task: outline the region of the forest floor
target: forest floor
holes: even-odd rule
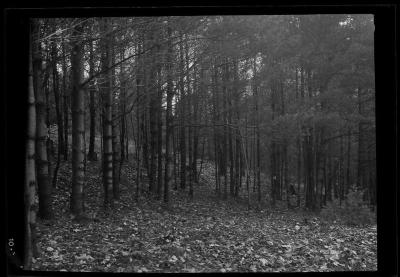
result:
[[[376,226],[350,227],[337,224],[326,224],[316,215],[305,214],[299,210],[258,208],[248,210],[246,204],[229,199],[224,201],[216,198],[210,164],[205,164],[200,183],[194,189],[194,199],[190,200],[185,192],[171,190],[171,204],[166,208],[162,202],[144,194],[136,200],[135,173],[133,165],[125,165],[122,170],[121,187],[121,198],[109,212],[102,209],[103,197],[99,162],[89,162],[86,174],[87,186],[85,190],[86,211],[91,214],[91,219],[77,223],[69,214],[71,163],[62,163],[59,172],[58,187],[53,194],[55,219],[48,221],[39,220],[38,225],[38,256],[33,263],[33,270],[116,272],[243,272],[260,271],[267,272],[318,271],[377,271],[377,251]]]

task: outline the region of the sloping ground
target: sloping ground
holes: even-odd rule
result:
[[[50,222],[41,221],[38,225],[39,232],[38,245],[40,255],[34,262],[35,270],[121,272],[195,272],[308,271],[377,270],[376,227],[348,227],[337,225],[325,225],[316,218],[305,222],[303,213],[283,210],[273,211],[266,209],[248,211],[245,204],[238,204],[233,200],[224,201],[216,199],[210,165],[205,165],[201,182],[195,189],[195,196],[193,201],[188,200],[187,192],[171,192],[171,207],[165,207],[161,202],[147,196],[141,196],[135,201],[135,173],[132,166],[125,165],[123,169],[124,176],[121,186],[121,199],[112,211],[106,212],[102,211],[102,186],[97,163],[89,163],[87,171],[86,206],[94,219],[79,223],[72,220],[68,212],[70,189],[70,165],[63,163],[60,169],[59,186],[54,197],[56,218]]]

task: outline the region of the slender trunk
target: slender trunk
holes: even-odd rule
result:
[[[181,41],[179,45],[180,61],[180,104],[179,102],[180,110],[180,125],[181,123],[180,132],[180,156],[181,160],[180,171],[180,188],[185,190],[186,184],[186,149],[185,126],[185,118],[186,114],[185,109],[185,105],[186,99],[185,101],[184,80],[184,73],[183,40],[183,36],[181,33]]]
[[[54,171],[53,167],[54,161],[54,148],[53,141],[51,138],[50,113],[51,111],[49,99],[50,95],[50,75],[50,69],[49,67],[44,75],[44,85],[45,97],[46,117],[45,115],[46,129],[47,134],[46,137],[46,150],[47,154],[48,170],[48,179],[50,183],[54,175]],[[46,59],[49,59],[48,54]],[[47,49],[47,44],[46,47]]]
[[[187,142],[188,147],[189,169],[190,167],[189,174],[189,198],[193,200],[193,178],[194,178],[192,169],[193,161],[193,143],[192,145],[193,137],[193,126],[189,126],[193,124],[193,116],[192,112],[193,100],[193,96],[194,92],[191,88],[190,75],[189,68],[188,45],[186,40],[185,47],[185,60],[186,64],[187,96],[187,109],[188,113],[187,120],[187,124],[189,125],[188,130],[188,144]]]
[[[206,138],[205,137],[203,138],[202,147],[201,158],[200,158],[201,160],[199,169],[197,173],[197,177],[196,180],[197,184],[199,182],[202,171],[204,158],[205,150],[205,142]]]
[[[119,105],[122,114],[120,118],[120,171],[125,160],[128,161],[128,146],[129,142],[128,137],[127,127],[126,100],[126,83],[127,83],[124,70],[123,64],[121,64],[120,69],[120,76],[119,74],[120,82],[120,90]],[[121,61],[125,56],[125,53],[123,49],[120,54]]]
[[[361,190],[365,190],[367,186],[366,177],[366,166],[365,168],[366,162],[366,157],[365,129],[365,125],[362,118],[358,124],[358,149],[357,182],[357,188]],[[363,93],[360,87],[357,89],[358,93],[358,111],[360,116],[364,116],[364,109],[362,101]]]
[[[339,196],[340,200],[344,200],[344,161],[343,157],[344,155],[343,138],[341,135],[340,140],[340,148],[339,167]]]
[[[287,205],[289,209],[291,207],[290,202],[290,198],[291,194],[289,191],[288,164],[288,154],[287,147],[288,149],[287,142],[285,142],[285,144],[283,148],[283,173],[284,177],[283,177],[285,189]]]
[[[141,138],[141,127],[143,123],[140,121],[141,117],[140,109],[139,108],[141,103],[139,99],[141,90],[141,85],[142,80],[140,74],[141,57],[138,57],[137,64],[138,68],[136,72],[137,76],[136,81],[136,96],[138,103],[137,101],[136,116],[136,129],[137,127],[136,136],[137,136],[136,141],[135,149],[136,155],[136,200],[138,200],[140,190],[141,180],[141,150],[142,145]],[[137,46],[137,51],[139,52],[141,51],[140,47],[140,43],[138,41]],[[132,126],[132,132],[134,131],[133,120],[132,118],[131,122]],[[133,137],[134,139],[134,135],[133,133]]]
[[[116,84],[115,79],[116,79],[115,72],[115,66],[111,70],[111,84],[112,102],[111,106],[112,114],[112,121],[111,125],[112,129],[112,167],[113,173],[112,171],[113,181],[112,187],[113,193],[113,200],[119,200],[120,196],[119,186],[120,180],[120,153],[121,155],[119,132],[119,124],[118,115],[120,112],[120,108],[118,104],[117,99],[116,90],[114,88]],[[109,41],[111,49],[111,65],[115,64],[115,56],[113,44],[113,37]]]
[[[162,120],[162,86],[161,88],[162,77],[161,73],[162,67],[161,63],[157,63],[157,80],[158,84],[157,91],[157,172],[157,196],[160,200],[162,198],[163,176],[162,163],[163,159],[162,154],[162,143],[163,145],[162,136],[163,127]]]
[[[227,124],[227,90],[228,72],[227,63],[225,60],[225,64],[223,67],[224,71],[223,73],[222,88],[223,96],[222,94],[223,100],[222,98],[223,108],[223,121],[224,125],[223,130],[223,142],[222,147],[223,145],[222,154],[222,168],[221,172],[224,178],[224,191],[223,198],[227,200],[227,163],[228,159],[227,151],[228,153],[227,136],[228,129]]]
[[[238,197],[239,192],[239,188],[241,185],[241,168],[240,164],[241,158],[241,145],[239,128],[240,118],[240,111],[239,107],[240,97],[238,86],[239,86],[238,82],[239,80],[238,65],[238,61],[234,59],[234,67],[233,71],[234,83],[234,89],[233,87],[234,92],[235,118],[235,124],[237,129],[235,132],[235,153],[234,157],[235,161],[235,189],[234,193],[235,197]]]
[[[102,51],[102,69],[104,73],[105,84],[102,92],[103,102],[103,166],[103,175],[104,197],[104,206],[106,209],[113,205],[112,197],[113,193],[113,160],[112,137],[112,104],[113,100],[112,89],[112,74],[111,69],[112,62],[110,42],[110,35],[109,35],[101,41]],[[109,33],[109,20],[105,17],[100,24],[104,33]]]
[[[302,155],[301,147],[300,134],[299,134],[296,141],[297,143],[297,206],[300,207],[300,188],[302,177],[301,175],[302,169],[301,159]]]
[[[350,174],[351,168],[351,130],[349,127],[347,137],[347,155],[346,178],[346,185],[345,194],[347,195],[351,186]]]
[[[178,168],[177,170],[178,164],[177,145],[177,141],[175,129],[172,129],[172,133],[171,137],[172,137],[173,157],[173,166],[174,184],[174,190],[177,190],[178,188]]]
[[[167,100],[166,98],[167,104],[165,118],[166,125],[165,144],[165,156],[164,189],[164,197],[163,199],[165,203],[169,203],[170,199],[169,191],[170,189],[171,171],[172,173],[170,152],[171,150],[172,120],[172,101],[173,97],[172,68],[172,62],[173,48],[169,39],[167,47],[166,65],[167,75],[167,89],[166,87]],[[167,29],[167,37],[170,38],[172,31],[169,26]]]
[[[63,39],[62,40],[62,67],[63,75],[62,79],[63,85],[63,103],[64,125],[64,148],[63,146],[64,151],[63,153],[64,161],[68,161],[68,138],[69,116],[68,98],[67,83],[67,73],[66,54],[65,43]]]
[[[95,94],[96,90],[94,85],[93,83],[89,85],[90,99],[90,128],[89,143],[88,160],[92,161],[96,161],[97,159],[96,155],[95,154],[95,141],[96,119],[96,113]],[[90,42],[89,47],[90,47],[89,62],[89,75],[93,77],[94,71],[94,57],[93,42]]]
[[[126,129],[126,108],[125,101],[126,103],[126,84],[124,68],[123,63],[121,63],[120,68],[120,72],[119,76],[120,82],[120,91],[119,104],[121,111],[122,115],[120,118],[120,170],[121,168],[123,163],[127,157],[125,155],[126,151],[126,147],[128,140]],[[123,48],[120,53],[120,60],[124,59],[125,55],[125,51]]]
[[[52,58],[53,62],[52,67],[53,85],[53,89],[55,104],[56,115],[57,119],[58,131],[58,152],[63,153],[64,151],[64,125],[63,118],[60,107],[60,102],[59,81],[59,77],[57,67],[57,46],[55,42],[52,42]]]
[[[58,144],[57,159],[55,168],[53,172],[52,186],[55,188],[57,184],[57,176],[60,165],[61,153],[64,153],[64,145],[65,147],[64,138],[64,130],[62,114],[60,108],[60,100],[59,83],[59,79],[57,67],[57,52],[56,43],[52,41],[52,58],[53,62],[52,66],[53,86],[53,90],[55,103],[57,122]]]
[[[197,185],[198,181],[197,166],[198,150],[199,132],[197,128],[194,129],[193,140],[193,155],[192,170],[193,180]],[[198,100],[198,94],[203,96],[204,84],[204,80],[203,82],[204,74],[204,69],[200,67],[200,74],[199,79],[200,77],[199,87],[197,92],[194,97],[194,105],[193,120],[195,125],[199,123],[198,120],[198,107],[200,104]],[[203,144],[203,150],[204,152],[204,142]],[[202,155],[201,159],[203,159],[203,152]]]
[[[261,152],[260,145],[260,131],[259,122],[260,124],[259,115],[259,109],[258,104],[260,100],[259,99],[259,90],[257,82],[256,81],[255,88],[255,115],[256,135],[256,162],[257,182],[257,199],[259,203],[261,200],[261,167],[260,162],[261,164],[260,150]],[[254,69],[256,73],[256,65],[254,65]],[[282,92],[283,94],[283,89]]]

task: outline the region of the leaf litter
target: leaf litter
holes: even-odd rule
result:
[[[162,203],[149,196],[141,195],[136,201],[135,188],[135,173],[132,165],[124,165],[122,170],[125,181],[120,183],[121,197],[112,210],[105,211],[101,208],[103,199],[101,181],[98,177],[98,163],[89,162],[86,174],[85,203],[87,211],[93,213],[86,222],[77,222],[69,215],[68,204],[70,193],[70,170],[67,163],[61,163],[58,187],[54,193],[53,200],[55,215],[53,221],[38,221],[38,245],[39,255],[34,259],[33,266],[34,270],[67,271],[122,272],[288,272],[311,271],[377,271],[377,251],[376,226],[352,227],[335,224],[327,226],[316,217],[306,222],[301,212],[290,210],[272,210],[267,208],[260,211],[247,209],[246,205],[215,199],[212,181],[202,182],[195,189],[195,196],[193,200],[189,200],[186,192],[171,191],[171,204],[166,209]],[[211,180],[214,175],[209,172],[212,167],[204,163],[203,180]]]

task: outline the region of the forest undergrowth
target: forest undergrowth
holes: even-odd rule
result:
[[[33,270],[54,271],[134,272],[242,272],[345,271],[351,270],[364,271],[377,270],[377,251],[376,226],[348,226],[322,221],[317,214],[311,216],[302,210],[281,208],[272,209],[266,205],[259,205],[248,208],[246,202],[233,199],[224,200],[216,198],[211,164],[205,163],[199,184],[194,187],[194,200],[187,199],[187,191],[171,190],[171,201],[168,207],[152,196],[142,193],[136,198],[135,166],[128,162],[122,167],[121,188],[121,199],[114,204],[114,208],[107,211],[101,208],[103,200],[101,178],[99,171],[100,162],[88,162],[86,173],[85,204],[87,219],[78,221],[71,217],[69,211],[71,170],[70,163],[62,162],[60,168],[58,178],[58,186],[53,195],[54,219],[50,221],[38,220],[38,248],[39,254],[33,261]]]

